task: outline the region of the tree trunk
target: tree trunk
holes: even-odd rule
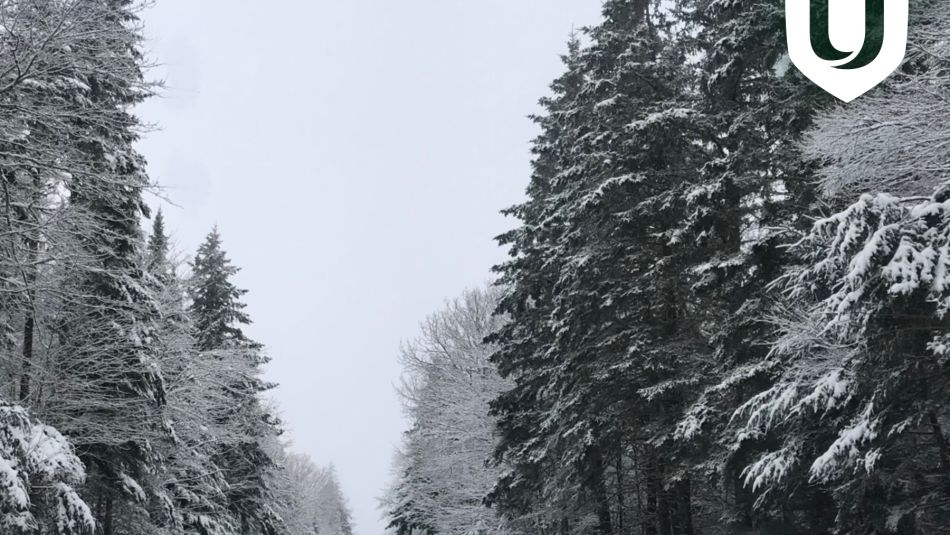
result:
[[[659,535],[672,535],[671,512],[671,500],[670,492],[662,487],[662,465],[658,464],[658,472],[660,484],[659,489],[657,505],[657,530]]]
[[[102,523],[103,527],[103,535],[113,535],[113,504],[114,502],[112,496],[106,497],[105,515]]]
[[[31,372],[33,356],[35,322],[31,302],[31,306],[24,321],[22,357],[22,366],[20,380],[20,388],[19,397],[21,404],[26,405],[30,396],[31,380]]]
[[[676,530],[678,534],[687,535],[695,535],[695,530],[694,521],[692,513],[692,499],[691,494],[692,490],[691,481],[687,478],[677,485],[675,512]]]
[[[647,517],[645,521],[648,526],[646,533],[650,535],[672,535],[670,493],[663,488],[664,468],[657,451],[651,446],[647,446],[646,462],[648,495]]]
[[[935,412],[932,410],[928,412],[928,417],[935,439],[938,449],[940,461],[940,469],[946,474],[950,473],[950,451],[948,451],[948,447],[946,439],[943,433],[937,416]]]
[[[621,442],[618,447],[615,470],[616,470],[616,497],[618,505],[617,522],[618,533],[625,534],[625,508],[624,491],[623,468],[623,448]]]
[[[606,535],[613,533],[610,510],[610,501],[606,486],[603,456],[600,448],[596,447],[591,450],[589,455],[590,469],[588,480],[588,487],[595,504],[596,512],[598,520],[598,528],[600,533]]]
[[[646,513],[643,522],[645,535],[658,535],[658,517],[660,486],[660,481],[657,470],[657,464],[655,452],[648,445],[645,450],[643,471],[645,471],[646,479]]]
[[[39,254],[39,238],[34,230],[25,235],[24,241],[27,250],[25,265],[21,270],[26,289],[26,305],[23,332],[22,365],[20,379],[19,401],[26,406],[31,393],[31,377],[34,352],[35,312],[35,285],[37,277],[36,264]],[[39,225],[25,208],[21,208],[20,219],[25,223],[31,223]],[[37,178],[35,186],[40,187],[39,181]]]

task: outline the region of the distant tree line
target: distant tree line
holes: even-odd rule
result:
[[[606,0],[601,21],[570,39],[562,73],[542,102],[527,199],[506,211],[518,224],[498,239],[511,257],[497,268],[497,289],[469,293],[424,324],[421,338],[404,349],[408,387],[403,389],[411,422],[384,505],[393,532],[402,535],[523,534],[527,535],[874,534],[926,535],[950,532],[950,275],[950,46],[950,4],[928,0],[913,3],[907,60],[883,86],[849,105],[837,104],[790,65],[784,36],[784,2],[777,0]]]
[[[350,518],[334,472],[284,450],[279,420],[261,395],[272,386],[260,379],[265,350],[241,330],[250,321],[232,278],[238,270],[229,262],[215,228],[183,271],[158,213],[146,240],[142,219],[151,216],[142,195],[152,186],[142,157],[133,147],[142,126],[130,110],[157,89],[145,79],[139,4],[128,0],[4,0],[0,2],[0,531],[4,534],[121,535],[351,535]]]

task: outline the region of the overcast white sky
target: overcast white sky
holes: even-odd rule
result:
[[[179,207],[165,207],[169,225],[182,249],[191,253],[216,222],[233,262],[243,269],[237,283],[251,291],[245,299],[254,322],[249,334],[266,345],[273,360],[267,376],[281,385],[275,392],[296,450],[310,454],[319,464],[334,462],[352,506],[359,535],[378,535],[384,530],[375,501],[388,480],[392,450],[398,445],[404,424],[393,386],[400,372],[396,357],[400,341],[414,336],[418,322],[453,295],[489,280],[489,268],[504,257],[492,238],[513,225],[497,212],[521,199],[529,174],[528,142],[537,130],[525,117],[562,69],[558,59],[572,28],[597,22],[598,0],[161,0],[144,14],[151,56],[163,65],[152,74],[167,80],[165,95],[140,107],[142,119],[161,125],[140,144],[152,173]]]

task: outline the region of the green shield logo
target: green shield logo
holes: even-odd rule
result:
[[[851,101],[876,86],[899,67],[905,56],[909,7],[909,0],[786,0],[786,20],[788,39],[789,57],[798,69],[819,86],[844,101]],[[859,45],[847,46],[841,42],[855,42],[854,36],[863,37]]]

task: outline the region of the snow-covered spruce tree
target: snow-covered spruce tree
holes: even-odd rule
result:
[[[940,172],[950,130],[940,118],[950,115],[945,103],[950,87],[947,68],[950,54],[942,37],[950,26],[950,10],[942,3],[926,2],[916,6],[905,68],[882,88],[848,107],[832,107],[820,113],[804,141],[805,154],[817,161],[824,202],[838,212],[819,220],[793,250],[803,256],[778,284],[788,297],[776,319],[782,333],[767,364],[775,382],[747,401],[736,415],[744,434],[758,436],[769,433],[782,438],[746,470],[746,479],[762,493],[780,497],[786,487],[806,482],[834,494],[828,525],[841,533],[944,533],[949,522],[946,429],[950,419],[944,406],[948,388],[944,341],[947,332],[945,267],[948,239],[945,173]]]
[[[557,364],[556,354],[552,350],[554,332],[549,321],[555,294],[553,282],[557,278],[556,237],[563,232],[564,220],[553,217],[562,201],[560,192],[574,184],[577,174],[574,145],[583,132],[588,110],[578,101],[585,76],[579,60],[581,46],[579,36],[572,36],[563,60],[566,72],[551,84],[552,95],[540,100],[544,113],[533,118],[542,131],[533,144],[533,171],[524,203],[507,209],[504,213],[519,219],[523,224],[497,238],[502,245],[510,247],[510,259],[495,269],[505,290],[499,301],[498,313],[511,315],[517,320],[506,323],[490,339],[499,343],[499,350],[491,357],[502,376],[510,379],[513,386],[492,402],[492,413],[498,417],[499,442],[495,461],[507,467],[490,496],[490,502],[508,518],[528,526],[529,531],[547,532],[575,519],[580,514],[568,498],[574,491],[566,482],[554,483],[547,478],[558,468],[554,456],[544,454],[555,428],[544,424],[554,399],[544,393]],[[399,492],[406,514],[410,514],[412,497]],[[409,523],[420,524],[418,518]]]
[[[487,335],[497,330],[503,319],[494,315],[500,290],[495,288],[487,290],[471,290],[422,323],[420,336],[402,347],[404,377],[400,392],[411,427],[406,433],[396,478],[386,504],[388,517],[393,528],[404,532],[414,528],[446,535],[499,534],[512,533],[498,516],[484,504],[484,498],[495,483],[501,469],[485,465],[494,450],[495,419],[489,415],[489,402],[509,386],[487,359],[494,349],[483,341]]]
[[[141,195],[149,185],[142,157],[133,150],[139,125],[129,108],[148,96],[151,90],[143,78],[139,28],[133,3],[126,1],[113,0],[98,2],[82,2],[72,7],[85,16],[69,22],[79,26],[84,37],[69,44],[80,60],[66,71],[74,77],[75,98],[81,113],[60,118],[69,126],[77,165],[69,170],[63,184],[73,216],[67,224],[71,240],[60,245],[56,268],[59,272],[56,315],[45,320],[52,342],[47,346],[51,387],[40,402],[43,417],[71,438],[90,475],[85,493],[106,535],[140,531],[138,522],[148,523],[144,504],[155,489],[145,485],[154,467],[153,442],[164,434],[158,413],[164,401],[164,389],[157,356],[150,344],[156,332],[157,306],[147,284],[141,253],[144,247],[140,219],[146,211]]]
[[[774,346],[771,364],[776,379],[771,387],[750,398],[737,412],[742,436],[758,437],[769,434],[782,438],[745,470],[745,479],[764,496],[784,492],[788,485],[802,479],[834,493],[836,500],[829,504],[840,533],[941,533],[950,521],[948,502],[950,466],[945,429],[950,420],[944,405],[950,390],[947,355],[948,325],[945,313],[950,305],[946,274],[950,259],[950,198],[943,189],[928,199],[900,199],[886,194],[866,195],[843,211],[820,221],[797,246],[806,261],[783,276],[781,286],[789,296],[789,312],[779,319],[783,335]]]
[[[501,455],[514,467],[494,491],[492,499],[530,505],[531,488],[521,484],[540,473],[550,493],[561,493],[579,515],[558,519],[547,527],[557,533],[622,532],[637,524],[653,534],[693,528],[689,475],[675,467],[667,444],[683,391],[697,381],[685,373],[703,350],[703,339],[687,319],[682,248],[677,247],[675,230],[682,218],[681,185],[700,168],[706,148],[691,127],[693,90],[689,71],[672,35],[668,12],[648,1],[606,1],[603,24],[587,30],[592,43],[577,54],[580,89],[565,108],[571,110],[571,130],[547,130],[559,118],[553,113],[541,137],[529,201],[516,212],[524,226],[503,237],[503,243],[513,243],[512,260],[498,269],[511,289],[500,308],[513,319],[495,338],[500,345],[495,360],[517,385],[496,402],[502,433]],[[509,427],[530,409],[536,411],[538,425]],[[511,363],[528,363],[531,374],[506,372]],[[549,146],[562,151],[546,160]]]
[[[138,260],[141,193],[147,182],[140,157],[131,149],[138,125],[127,109],[150,93],[141,73],[142,58],[137,49],[139,36],[132,3],[50,0],[4,2],[0,8],[0,100],[6,113],[0,123],[0,171],[3,181],[3,252],[0,258],[4,287],[4,329],[15,336],[3,336],[18,358],[4,360],[6,376],[11,378],[3,392],[19,398],[73,439],[91,475],[84,491],[106,533],[114,532],[112,519],[121,514],[117,496],[139,502],[141,485],[136,480],[151,470],[150,441],[163,432],[152,417],[162,400],[160,375],[147,345],[154,310]],[[140,517],[144,507],[129,505]]]
[[[196,346],[193,324],[187,310],[185,285],[178,275],[161,211],[155,216],[145,258],[154,292],[158,296],[160,323],[153,345],[159,355],[166,387],[166,401],[162,415],[162,425],[170,434],[154,445],[156,453],[161,460],[161,468],[154,475],[161,490],[151,505],[152,519],[172,533],[208,535],[229,535],[237,533],[238,523],[229,510],[225,492],[227,486],[223,472],[212,460],[216,453],[215,440],[231,440],[228,429],[222,423],[232,400],[219,382],[221,371],[231,365],[228,361],[202,358]]]
[[[583,56],[588,77],[583,96],[594,103],[589,130],[582,141],[585,174],[577,195],[564,206],[569,231],[558,239],[561,262],[552,321],[557,330],[556,347],[561,360],[554,389],[560,397],[554,417],[560,421],[561,437],[576,451],[561,462],[583,466],[589,480],[603,479],[605,510],[598,513],[601,532],[622,532],[632,525],[643,525],[646,532],[692,531],[694,521],[689,474],[679,469],[669,447],[670,423],[695,379],[690,374],[704,346],[687,314],[688,292],[683,282],[684,249],[677,246],[674,230],[682,218],[681,187],[700,165],[705,151],[691,125],[693,90],[684,59],[670,31],[672,24],[662,4],[630,0],[604,3],[604,22],[590,31],[592,43]],[[642,488],[642,494],[629,489],[633,477]],[[604,526],[605,512],[610,512],[611,528]]]
[[[69,466],[68,445],[39,449],[56,431],[25,420],[15,406],[1,431],[19,440],[37,436],[36,452],[53,454],[49,464],[37,457],[19,457],[20,445],[4,446],[4,456],[24,483],[7,482],[18,503],[3,511],[4,533],[30,518],[43,533],[82,533],[92,525],[83,510],[94,512],[102,533],[234,533],[238,526],[226,509],[223,474],[209,462],[208,439],[228,436],[213,425],[234,402],[218,385],[217,361],[185,358],[195,353],[190,323],[184,314],[179,281],[166,266],[160,238],[146,251],[141,237],[142,193],[148,185],[141,158],[131,148],[138,126],[128,109],[151,92],[143,78],[136,3],[116,0],[15,0],[0,3],[0,185],[0,344],[0,397],[23,400],[42,420],[56,425],[73,440],[90,476],[80,490],[92,509],[83,509],[71,490],[84,480],[81,473]],[[162,370],[167,370],[173,392],[165,392]],[[23,508],[21,488],[26,488],[29,510]]]
[[[678,425],[675,434],[681,452],[725,492],[727,505],[721,513],[732,529],[767,529],[767,522],[787,523],[797,509],[805,521],[799,529],[817,529],[827,520],[826,500],[807,485],[790,486],[773,501],[763,500],[755,513],[752,494],[741,475],[744,467],[766,449],[771,436],[744,436],[737,441],[730,420],[739,403],[771,382],[766,363],[772,328],[765,320],[774,305],[775,294],[764,290],[792,260],[783,246],[794,232],[808,227],[807,215],[816,210],[813,169],[801,156],[799,142],[815,110],[830,99],[793,69],[785,53],[783,1],[684,0],[677,5],[685,26],[682,39],[686,55],[698,57],[702,91],[693,125],[711,151],[700,171],[690,179],[682,201],[687,207],[678,239],[680,247],[691,249],[690,261],[693,319],[710,345],[710,355],[694,372],[703,379],[695,388],[702,393]]]
[[[192,265],[192,277],[189,283],[190,305],[188,309],[195,326],[197,345],[204,359],[218,360],[219,379],[226,392],[226,406],[217,408],[219,422],[228,432],[218,443],[212,461],[224,474],[228,509],[239,522],[240,533],[247,535],[281,533],[280,517],[273,510],[268,480],[276,465],[266,449],[267,440],[280,433],[278,420],[262,405],[261,394],[272,386],[260,379],[261,368],[267,361],[262,346],[246,337],[240,326],[251,323],[240,298],[247,292],[236,287],[230,279],[240,270],[231,264],[222,246],[220,235],[215,227],[199,248]]]
[[[18,369],[4,370],[3,375],[15,379],[4,385],[3,394],[36,403],[37,389],[33,387],[33,375],[43,372],[32,368],[42,363],[34,351],[38,345],[38,307],[45,296],[37,293],[38,288],[50,289],[40,272],[53,261],[57,246],[76,234],[79,225],[66,224],[76,212],[70,204],[61,201],[66,181],[77,174],[96,175],[97,156],[88,152],[80,141],[94,124],[102,130],[124,129],[127,122],[124,115],[90,100],[88,82],[93,75],[127,80],[129,73],[125,62],[103,62],[103,54],[110,53],[102,44],[127,30],[104,23],[103,11],[110,8],[100,3],[71,0],[11,1],[0,4],[0,103],[5,111],[0,122],[0,173],[3,181],[0,226],[2,238],[0,264],[4,289],[0,327],[4,332],[3,341],[18,358],[7,361]]]
[[[149,234],[146,250],[146,262],[149,267],[149,272],[160,282],[173,280],[175,273],[175,267],[171,260],[170,239],[165,228],[165,224],[163,212],[160,208],[154,216],[150,236]]]

